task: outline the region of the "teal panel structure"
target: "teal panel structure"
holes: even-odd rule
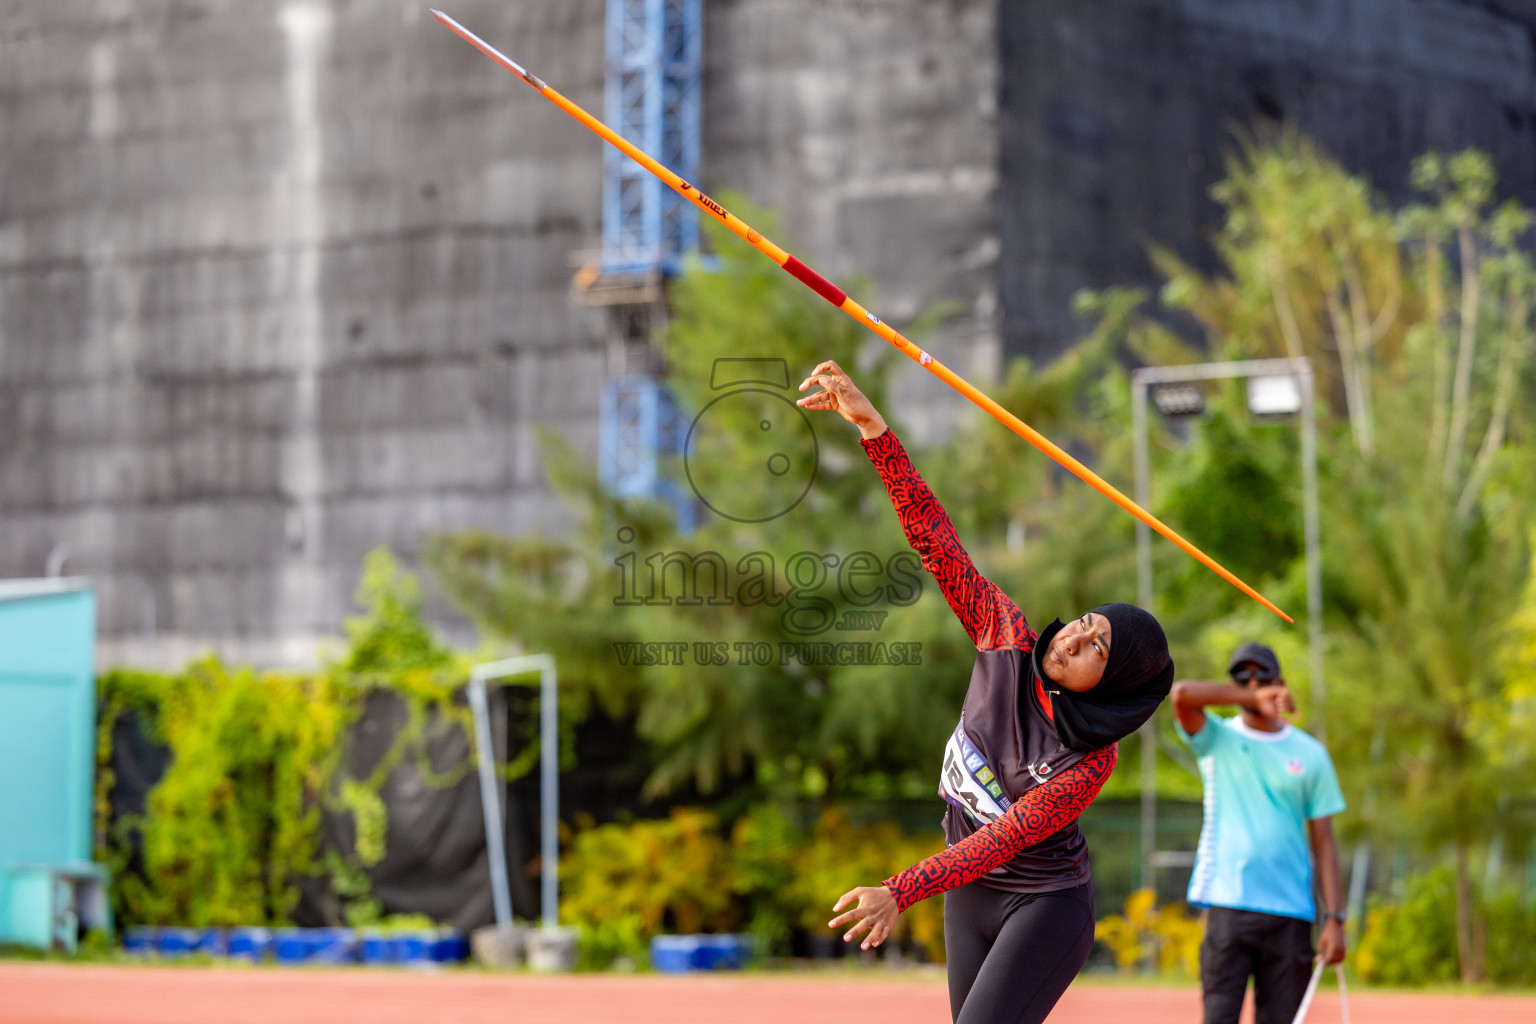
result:
[[[72,907],[59,908],[52,894],[53,878],[100,877],[101,868],[91,865],[95,727],[95,598],[87,579],[0,580],[0,942],[38,943],[39,937],[57,933],[53,924],[36,918],[72,914]]]
[[[8,931],[5,941],[43,949],[58,949],[74,953],[82,928],[94,927],[111,934],[111,914],[107,891],[109,874],[101,864],[13,866],[5,870],[6,903],[3,915]]]

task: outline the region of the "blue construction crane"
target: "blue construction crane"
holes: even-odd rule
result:
[[[669,462],[676,466],[684,452],[689,424],[666,385],[647,375],[625,375],[608,379],[601,395],[599,471],[603,483],[615,497],[665,501],[672,507],[677,527],[683,533],[692,532],[698,505],[689,489],[665,471]]]
[[[700,84],[702,16],[700,0],[609,0],[607,26],[606,119],[627,139],[687,180],[696,180],[699,156]],[[605,155],[602,272],[635,273],[656,269],[675,274],[682,256],[696,247],[698,235],[697,209],[623,154],[609,147]]]
[[[686,179],[698,178],[702,12],[700,0],[608,0],[606,47],[606,118],[624,137]],[[691,531],[696,504],[686,489],[666,474],[666,462],[682,454],[688,425],[666,385],[650,376],[626,375],[608,380],[602,393],[599,465],[602,482],[617,497],[667,501],[674,508],[680,530]],[[618,150],[608,148],[605,157],[602,255],[599,269],[603,275],[676,274],[684,255],[698,247],[697,209]]]

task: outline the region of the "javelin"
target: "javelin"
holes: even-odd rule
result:
[[[773,243],[722,206],[615,132],[601,121],[442,12],[433,9],[431,13],[448,28],[513,73],[575,119],[640,164],[675,191],[777,263],[783,269],[955,389],[1035,447],[1288,623],[1294,620],[1267,599],[1066,452],[899,333],[800,260]]]

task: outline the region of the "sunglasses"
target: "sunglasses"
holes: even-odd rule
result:
[[[1258,669],[1245,669],[1232,673],[1232,678],[1237,681],[1245,683],[1251,680],[1268,681],[1274,680],[1277,677]]]

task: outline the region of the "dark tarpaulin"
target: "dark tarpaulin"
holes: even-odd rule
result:
[[[479,779],[474,767],[472,742],[460,724],[431,713],[421,735],[421,754],[409,749],[387,777],[379,793],[387,810],[385,856],[367,872],[385,914],[422,914],[466,932],[494,921]],[[398,695],[377,690],[366,699],[364,712],[349,738],[347,765],[352,778],[366,778],[386,755],[407,722],[408,706]],[[537,833],[527,830],[538,809],[525,814],[505,783],[498,786],[514,916],[528,918],[537,914],[536,888],[528,874],[527,853],[537,848]],[[294,915],[295,923],[319,925],[338,918],[337,900],[322,880],[302,886],[303,898]],[[354,856],[355,827],[351,813],[326,810],[321,821],[321,846]],[[493,747],[497,764],[506,763],[508,726],[506,691],[491,687],[488,695]],[[462,765],[468,770],[453,786],[441,787],[423,778],[417,759],[424,754],[431,772],[440,775]]]
[[[127,816],[141,818],[146,811],[149,792],[163,775],[170,760],[168,750],[151,736],[140,712],[133,708],[123,710],[112,726],[110,767],[115,781],[109,795],[110,817],[108,841],[113,846],[125,841],[130,845],[127,871],[139,874],[143,871],[142,838],[137,829],[115,827]]]

